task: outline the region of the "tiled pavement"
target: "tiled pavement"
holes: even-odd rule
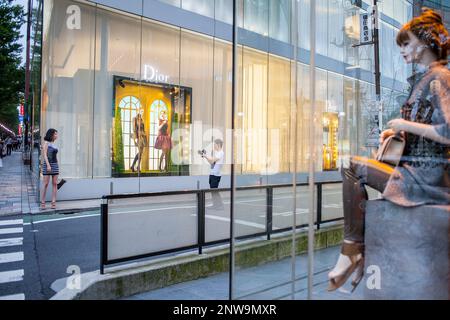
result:
[[[30,210],[28,191],[28,182],[31,182],[31,177],[27,177],[27,168],[23,165],[21,152],[12,152],[11,156],[7,156],[2,159],[2,166],[0,169],[0,216],[12,215],[16,215]]]

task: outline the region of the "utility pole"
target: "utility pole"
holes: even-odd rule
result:
[[[29,114],[30,116],[30,99],[29,95],[30,89],[30,79],[31,81],[30,72],[30,56],[31,38],[32,0],[28,0],[27,26],[26,58],[25,71],[26,72],[24,100],[25,105],[24,110],[24,118],[25,128],[24,133],[22,137],[23,145],[24,143],[24,148],[25,156],[27,160],[29,159],[31,164],[31,152],[28,147],[30,142],[28,138],[30,127]],[[29,158],[27,153],[29,151]]]

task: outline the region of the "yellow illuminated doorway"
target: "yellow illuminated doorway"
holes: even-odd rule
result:
[[[322,148],[323,156],[323,170],[337,170],[338,156],[338,132],[339,126],[338,113],[326,112],[323,115],[323,144]]]

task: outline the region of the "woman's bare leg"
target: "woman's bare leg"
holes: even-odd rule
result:
[[[57,188],[58,180],[58,175],[54,175],[56,176],[52,176],[52,203],[56,203]]]
[[[50,179],[50,176],[43,176],[43,183],[44,181],[43,188],[41,198],[41,203],[45,203],[46,201],[46,194]]]

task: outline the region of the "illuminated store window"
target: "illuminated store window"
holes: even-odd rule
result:
[[[133,140],[133,120],[137,115],[141,106],[140,101],[136,97],[128,96],[123,98],[119,104],[122,126],[123,147],[124,153],[124,160],[125,170],[130,170],[131,165],[137,152],[137,148]]]
[[[159,170],[159,163],[162,151],[154,148],[155,142],[158,136],[159,128],[159,121],[161,113],[163,112],[167,115],[169,115],[169,111],[167,105],[161,100],[155,100],[150,107],[150,146],[149,169],[151,171],[155,171]]]

